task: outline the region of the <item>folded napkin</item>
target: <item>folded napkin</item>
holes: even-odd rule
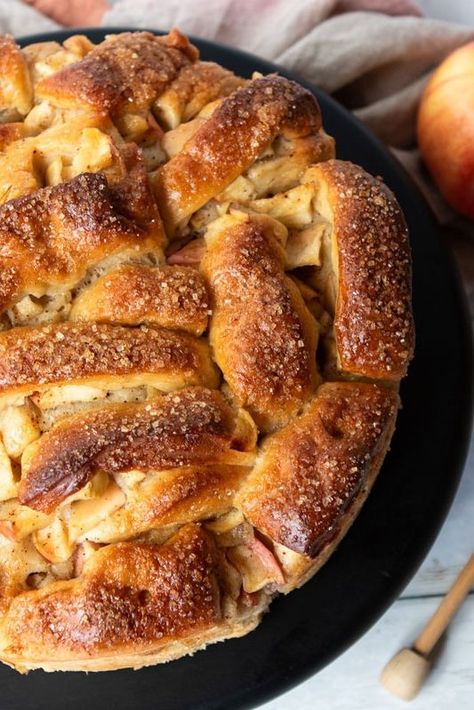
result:
[[[416,151],[415,132],[416,111],[421,92],[433,67],[455,48],[474,38],[474,29],[463,26],[418,16],[411,0],[266,0],[207,0],[201,3],[191,0],[112,0],[113,7],[103,18],[103,26],[169,29],[175,26],[187,33],[229,44],[259,55],[292,70],[334,96],[350,109],[386,143],[393,148],[397,156],[420,184],[440,220],[444,222],[452,220],[454,215],[426,176]],[[18,36],[58,28],[57,24],[19,2],[0,0],[0,29]]]

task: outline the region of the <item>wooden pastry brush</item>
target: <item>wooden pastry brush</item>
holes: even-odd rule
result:
[[[383,686],[391,693],[405,700],[411,700],[418,694],[429,672],[431,665],[430,654],[474,584],[474,555],[471,555],[463,569],[431,618],[425,626],[411,648],[404,648],[389,661],[381,673],[380,680]]]

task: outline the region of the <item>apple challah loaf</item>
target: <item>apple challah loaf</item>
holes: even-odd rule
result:
[[[84,36],[20,47],[7,35],[0,42],[0,659],[18,670],[102,670],[149,665],[191,653],[213,641],[245,634],[256,626],[275,595],[292,590],[314,574],[339,543],[367,497],[389,446],[399,405],[398,387],[412,355],[414,335],[411,311],[410,256],[406,224],[395,199],[382,182],[351,163],[334,160],[334,140],[323,131],[319,106],[309,91],[277,74],[245,80],[216,64],[200,61],[198,51],[177,30],[162,38],[146,32],[114,34],[96,47]]]

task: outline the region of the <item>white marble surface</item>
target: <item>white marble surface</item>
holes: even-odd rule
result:
[[[474,589],[451,624],[429,679],[417,698],[408,705],[388,694],[379,684],[378,677],[383,666],[398,650],[412,642],[435,609],[474,548],[474,434],[460,487],[448,517],[429,554],[419,570],[399,599],[367,634],[325,669],[290,692],[263,706],[261,710],[314,710],[321,707],[330,710],[400,710],[409,706],[415,710],[474,710]],[[474,0],[418,0],[427,15],[474,25]],[[472,234],[454,240],[452,244],[474,317],[474,223]]]

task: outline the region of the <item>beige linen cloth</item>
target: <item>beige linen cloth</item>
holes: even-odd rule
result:
[[[232,45],[264,57],[292,70],[334,96],[348,107],[386,143],[390,146],[420,184],[440,220],[466,232],[474,230],[472,222],[457,219],[441,198],[425,173],[416,150],[415,131],[416,111],[421,92],[433,67],[455,48],[474,38],[474,28],[421,17],[395,14],[408,0],[207,0],[112,0],[114,7],[103,18],[103,26],[169,29],[175,26],[187,33]],[[20,35],[58,28],[57,24],[41,16],[29,7],[11,0],[0,0],[0,30]],[[380,11],[343,11],[350,7],[372,7]]]

